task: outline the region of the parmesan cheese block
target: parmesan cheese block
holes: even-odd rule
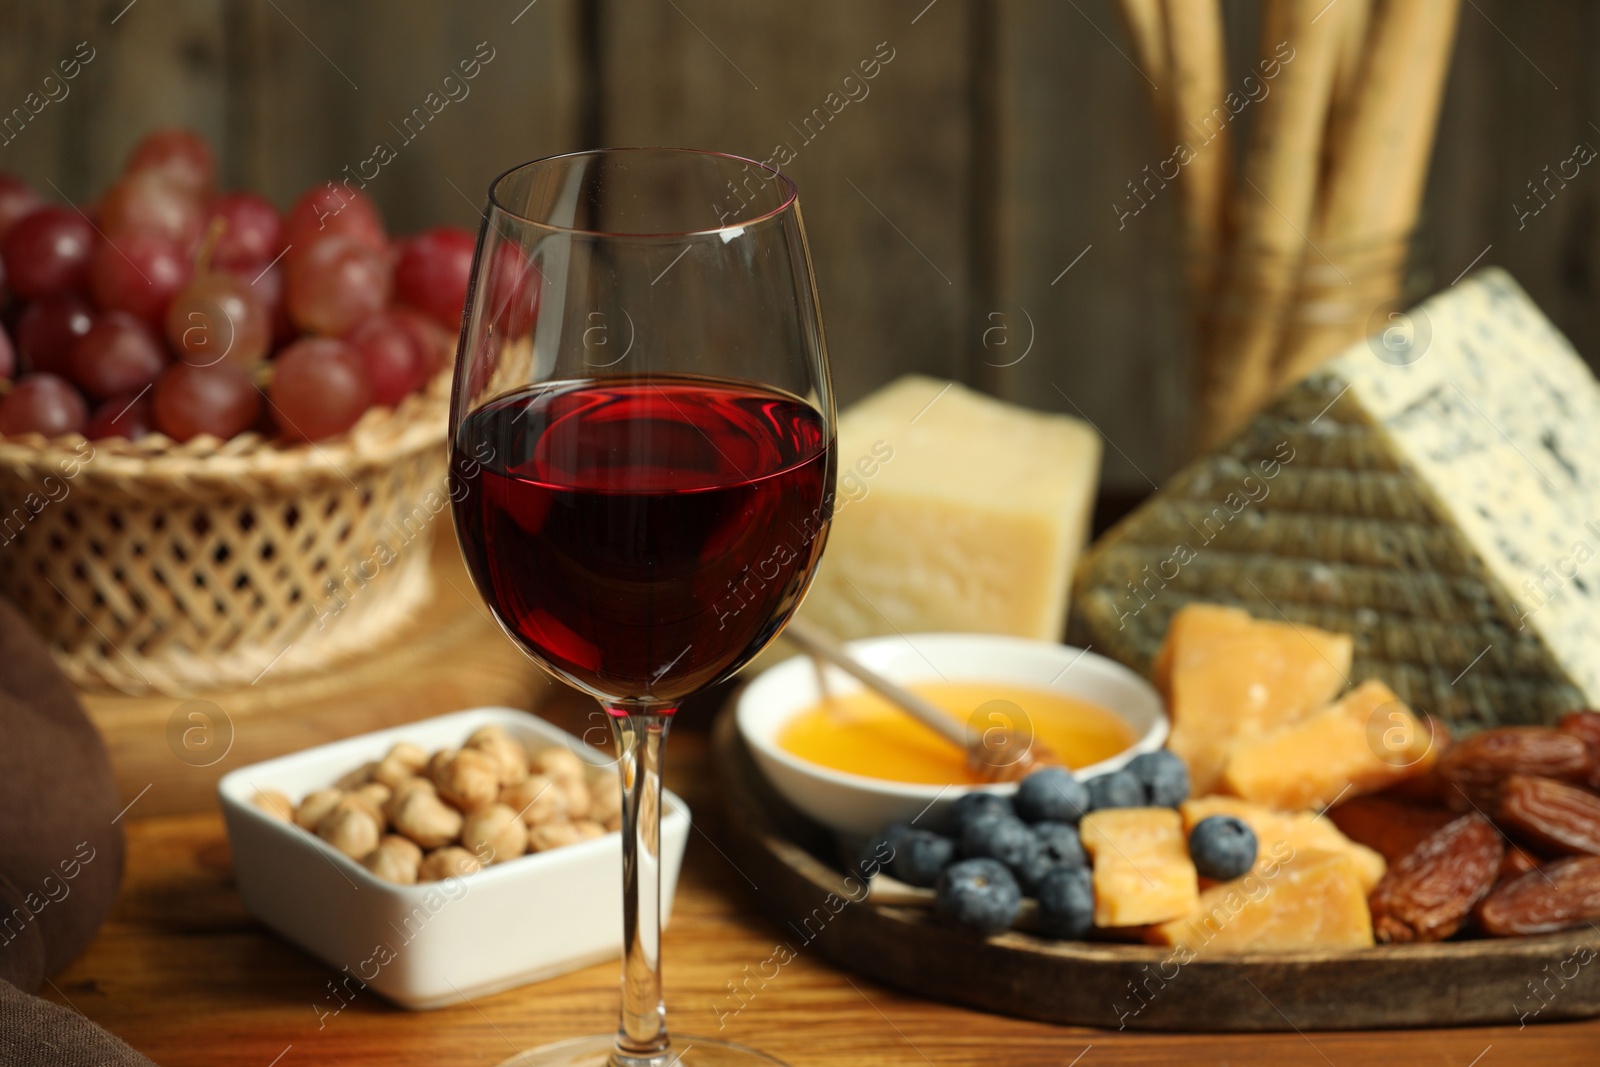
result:
[[[1308,811],[1279,811],[1235,797],[1209,796],[1186,800],[1180,805],[1185,837],[1205,818],[1220,815],[1233,816],[1246,823],[1257,836],[1257,860],[1253,869],[1259,873],[1304,849],[1343,854],[1349,858],[1365,893],[1370,892],[1385,874],[1388,865],[1382,854],[1348,838],[1328,816]]]
[[[1088,532],[1101,457],[1100,439],[1087,424],[1066,416],[1036,412],[980,395],[956,383],[907,375],[847,409],[838,422],[838,484],[835,516],[827,547],[800,616],[842,639],[921,631],[976,631],[1060,640],[1065,623],[1070,579]]]
[[[1168,744],[1189,766],[1193,790],[1198,796],[1214,791],[1236,746],[1300,719],[1331,700],[1345,686],[1352,656],[1352,638],[1311,627],[1257,619],[1237,609],[1192,603],[1175,614],[1154,668],[1155,683],[1167,700],[1172,726]]]
[[[1561,711],[1600,703],[1600,385],[1582,360],[1504,271],[1489,268],[1456,283],[1288,390],[1222,449],[1191,464],[1092,548],[1078,569],[1070,637],[1139,669],[1149,670],[1173,612],[1193,600],[1232,604],[1265,619],[1284,619],[1355,636],[1353,678],[1381,678],[1410,706],[1464,729],[1521,722],[1551,722]]]
[[[1439,753],[1427,724],[1418,721],[1409,708],[1382,682],[1368,680],[1328,707],[1272,733],[1238,743],[1229,756],[1222,782],[1224,792],[1279,808],[1324,808],[1340,800],[1380,790],[1429,770]]]
[[[1127,808],[1096,811],[1085,816],[1080,823],[1080,839],[1093,864],[1094,924],[1099,927],[1123,927],[1158,923],[1189,914],[1198,907],[1198,876],[1187,850],[1187,840],[1179,813],[1169,808]]]
[[[1155,943],[1184,947],[1192,958],[1234,953],[1370,947],[1375,943],[1366,893],[1348,856],[1338,853],[1306,849],[1240,879],[1211,886],[1203,893],[1193,914],[1155,926],[1148,938]]]

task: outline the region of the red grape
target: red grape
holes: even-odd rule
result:
[[[11,436],[34,432],[49,438],[82,430],[88,418],[87,406],[81,394],[65,380],[52,374],[31,374],[20,379],[10,394],[0,401],[0,435]]]
[[[124,437],[131,441],[138,439],[153,431],[153,403],[148,391],[137,393],[123,394],[109,398],[101,403],[94,411],[83,431],[85,437],[95,440],[114,437]]]
[[[290,318],[305,331],[328,336],[343,336],[359,322],[387,304],[391,280],[387,254],[373,249],[350,237],[333,236],[322,238],[307,246],[292,249],[287,256],[285,298]]]
[[[372,393],[361,355],[346,342],[327,338],[309,338],[293,345],[278,355],[270,393],[274,416],[286,438],[305,440],[319,440],[344,432],[354,425],[371,404]]]
[[[475,239],[469,231],[453,227],[436,227],[402,243],[395,271],[395,296],[397,300],[429,315],[451,330],[459,330],[473,263]]]
[[[163,321],[168,305],[189,280],[192,268],[189,258],[176,243],[155,234],[133,233],[114,241],[103,241],[98,244],[90,268],[90,290],[100,308],[127,311],[158,327]]]
[[[162,374],[154,390],[153,411],[156,428],[178,441],[186,441],[201,434],[210,434],[223,439],[230,438],[252,427],[261,411],[261,395],[245,372],[227,362],[205,367],[175,362]]]
[[[165,320],[166,336],[181,361],[200,366],[208,366],[225,361],[247,371],[266,355],[271,341],[270,318],[257,293],[249,283],[230,273],[214,272],[196,276],[171,303]]]
[[[539,270],[518,246],[508,243],[499,245],[495,252],[488,283],[490,304],[489,309],[494,327],[506,338],[515,338],[528,334],[536,317],[541,296],[542,276]]]
[[[101,227],[107,237],[114,239],[134,232],[159,234],[187,249],[194,246],[202,234],[205,216],[201,203],[196,197],[161,171],[140,171],[121,177],[106,193],[100,205]]]
[[[13,224],[0,247],[9,284],[17,294],[31,300],[84,288],[94,248],[95,233],[88,221],[75,210],[47,204]]]
[[[10,379],[15,376],[17,365],[17,359],[15,349],[10,338],[4,331],[0,329],[0,380]]]
[[[92,328],[75,344],[70,361],[71,377],[89,396],[102,399],[116,394],[139,391],[152,384],[161,373],[167,362],[165,351],[158,338],[143,321],[125,312],[110,311],[98,316]]]
[[[235,268],[229,271],[248,283],[264,307],[271,323],[271,347],[276,348],[287,344],[299,336],[299,330],[289,318],[284,300],[284,270],[281,264],[276,264],[261,270],[253,268],[242,271]]]
[[[292,207],[284,219],[283,232],[284,243],[290,246],[306,246],[321,238],[336,235],[351,237],[377,251],[387,250],[387,240],[380,214],[372,200],[365,194],[348,186],[330,181],[307,191]]]
[[[361,322],[345,339],[361,355],[372,392],[372,403],[392,407],[425,381],[424,357],[412,328],[390,311],[380,311]]]
[[[209,193],[214,183],[216,171],[215,158],[207,142],[194,132],[183,128],[169,128],[148,133],[133,149],[124,167],[124,175],[155,171],[165,176],[193,196],[202,197]]]
[[[389,314],[409,331],[420,355],[420,374],[425,383],[453,361],[457,335],[448,333],[433,319],[405,306],[394,306],[387,309]]]
[[[219,197],[210,204],[208,226],[220,219],[223,224],[222,231],[212,251],[211,264],[217,268],[242,270],[253,268],[256,274],[278,255],[282,247],[282,224],[275,206],[263,197],[247,192],[234,192]]]
[[[4,237],[14,223],[41,206],[43,202],[35,191],[19,178],[9,174],[0,173],[0,238]]]
[[[93,323],[93,308],[84,298],[76,294],[69,293],[43,299],[28,306],[19,319],[16,332],[17,348],[23,364],[29,371],[66,375],[68,362],[77,340],[89,331]]]

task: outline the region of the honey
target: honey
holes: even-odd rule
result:
[[[823,700],[792,717],[778,736],[779,747],[802,759],[835,770],[890,781],[920,784],[977,784],[983,779],[968,767],[964,752],[878,695],[864,690]],[[1064,694],[1021,686],[975,682],[926,682],[907,686],[967,726],[969,734],[995,728],[1010,729],[1050,751],[1055,759],[1074,769],[1093,764],[1127,749],[1136,739],[1133,730],[1121,717],[1101,706]]]

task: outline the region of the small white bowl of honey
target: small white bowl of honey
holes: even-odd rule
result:
[[[813,819],[845,835],[869,834],[892,822],[917,819],[919,825],[937,825],[941,812],[963,794],[979,788],[1008,795],[1016,783],[986,784],[962,750],[837,669],[798,655],[761,673],[740,694],[736,712],[739,729],[763,773],[784,798]],[[1000,635],[931,633],[878,637],[850,642],[845,648],[866,667],[918,693],[966,725],[969,735],[1008,729],[1085,778],[1116,770],[1137,754],[1158,749],[1166,740],[1169,725],[1159,694],[1148,682],[1122,665],[1082,648]]]

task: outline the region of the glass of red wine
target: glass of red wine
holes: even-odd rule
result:
[[[567,154],[518,166],[492,183],[463,324],[452,405],[451,495],[458,535],[474,581],[503,628],[540,666],[602,702],[613,726],[623,791],[624,947],[618,1032],[523,1052],[505,1065],[608,1064],[614,1067],[775,1063],[760,1052],[697,1037],[669,1039],[661,984],[659,829],[663,745],[674,713],[685,698],[729,677],[773,640],[798,605],[820,557],[831,521],[835,478],[834,411],[818,305],[796,190],[790,179],[762,164],[718,153],[665,149],[622,149]]]

